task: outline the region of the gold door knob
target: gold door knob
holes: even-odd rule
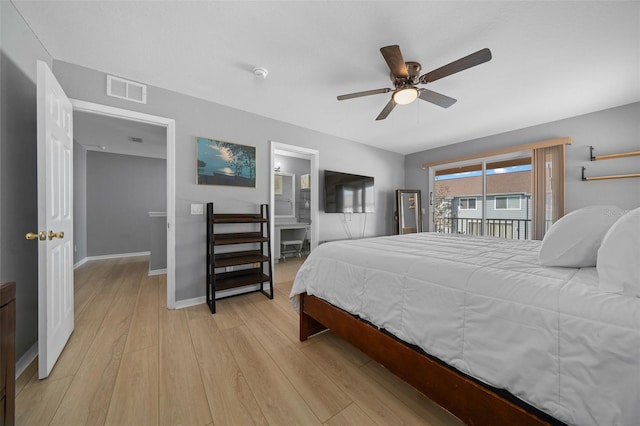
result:
[[[52,240],[53,238],[57,238],[61,239],[64,238],[64,232],[59,232],[55,233],[51,230],[50,229],[48,236],[49,240]]]
[[[46,232],[42,231],[41,231],[37,233],[32,233],[30,232],[25,235],[25,237],[27,240],[31,240],[38,239],[42,241],[46,240],[47,234],[46,236]]]

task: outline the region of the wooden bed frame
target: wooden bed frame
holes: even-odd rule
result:
[[[426,354],[418,348],[407,344],[351,314],[319,298],[303,293],[300,297],[300,340],[304,341],[309,337],[328,328],[335,334],[349,342],[435,402],[469,425],[562,425],[563,423],[515,398],[506,391],[489,387]]]

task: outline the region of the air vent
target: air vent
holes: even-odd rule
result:
[[[135,102],[146,104],[147,86],[142,84],[109,75],[107,75],[107,95]]]
[[[138,143],[143,143],[143,139],[138,137],[130,137],[128,138],[131,142]]]

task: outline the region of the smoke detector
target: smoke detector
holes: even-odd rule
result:
[[[257,78],[262,79],[266,79],[266,78],[268,74],[268,70],[265,68],[259,67],[257,67],[253,69],[254,76]]]

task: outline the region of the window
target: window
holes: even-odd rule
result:
[[[472,198],[462,198],[460,199],[460,203],[459,210],[475,210],[477,209],[476,202],[476,198],[474,197]]]
[[[531,209],[528,204],[531,188],[531,161],[530,152],[523,152],[494,158],[482,158],[482,162],[478,163],[474,160],[459,164],[446,164],[433,172],[434,184],[433,230],[437,232],[490,236],[514,239],[529,239],[531,235]],[[455,200],[448,212],[439,202],[448,199]],[[486,197],[486,210],[482,197]]]
[[[521,210],[521,200],[520,196],[505,196],[503,197],[495,197],[495,210]]]
[[[430,211],[433,219],[428,229],[438,232],[464,233],[463,221],[474,220],[482,214],[482,235],[489,235],[502,225],[503,229],[502,235],[511,235],[515,239],[542,239],[546,230],[564,214],[565,145],[571,144],[571,137],[553,139],[515,146],[479,154],[468,155],[454,159],[443,160],[422,164],[422,168],[429,170],[430,199],[434,201]],[[519,194],[525,201],[518,201],[520,208],[506,196],[497,204],[497,210],[487,211],[488,203],[481,203],[473,209],[472,201],[461,201],[460,205],[456,202],[463,197],[468,198],[472,194],[483,200],[496,201],[487,194]],[[438,201],[445,198],[456,200],[452,210],[443,212]],[[499,217],[491,217],[487,215],[500,211]],[[461,218],[456,214],[466,212]]]

